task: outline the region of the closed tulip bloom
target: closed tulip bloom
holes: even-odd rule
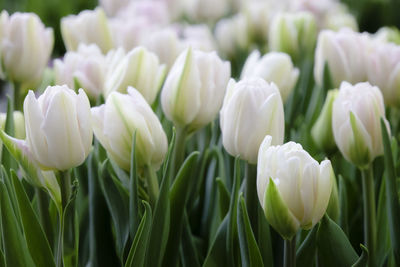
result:
[[[400,45],[400,30],[395,27],[382,27],[373,35],[373,39],[376,40],[383,42],[392,43],[399,45]]]
[[[137,159],[140,167],[149,166],[157,170],[163,161],[168,147],[167,138],[159,120],[149,105],[140,93],[135,89],[129,86],[127,94],[122,94],[118,92],[112,92],[107,99],[105,104],[92,108],[93,123],[93,127],[95,135],[107,152],[110,157],[122,168],[129,171],[130,167],[130,159],[133,135],[136,131],[136,139]]]
[[[89,44],[95,43],[101,50],[104,54],[114,46],[110,29],[109,27],[107,18],[104,12],[101,8],[97,8],[94,10],[85,10],[76,15],[70,15],[61,19],[61,31],[65,46],[66,46],[67,50],[77,50],[80,43]]]
[[[104,76],[106,72],[106,62],[105,57],[100,50],[95,44],[88,45],[80,44],[77,51],[70,51],[65,54],[63,60],[57,59],[54,61],[55,83],[58,84],[65,84],[76,90],[80,88],[84,89],[88,96],[95,100],[103,92]]]
[[[49,86],[37,100],[32,90],[30,91],[25,99],[24,104],[25,123],[27,144],[34,160],[44,169],[67,170],[82,164],[88,155],[91,147],[93,134],[91,126],[90,104],[86,95],[81,88],[77,94],[71,89],[65,86]]]
[[[294,88],[298,79],[299,74],[299,70],[293,66],[290,56],[284,53],[276,52],[272,52],[268,53],[261,57],[260,52],[258,51],[253,51],[247,59],[245,63],[241,74],[241,78],[250,77],[258,77],[262,78],[268,82],[272,82],[276,84],[280,91],[284,103]]]
[[[284,137],[284,113],[282,100],[278,89],[275,84],[267,82],[260,78],[248,78],[236,83],[233,79],[229,82],[220,115],[220,123],[223,145],[230,155],[234,156],[238,156],[252,164],[257,163],[257,158],[259,147],[265,135],[272,135],[272,145],[277,145],[282,144]]]
[[[322,217],[325,213],[329,202],[332,189],[333,175],[334,175],[330,160],[324,160],[320,164],[305,151],[300,144],[290,142],[277,146],[271,146],[272,137],[266,136],[262,144],[258,155],[257,174],[257,188],[259,200],[268,221],[273,228],[285,239],[292,239],[300,228],[307,230],[312,228]]]
[[[385,108],[382,95],[378,87],[372,86],[368,83],[359,83],[354,86],[344,81],[340,87],[339,93],[333,104],[332,119],[332,128],[336,144],[345,158],[352,163],[360,168],[366,167],[378,156],[383,154],[383,144],[382,140],[380,120],[382,116],[390,133],[389,125],[385,117]]]
[[[362,82],[366,80],[366,62],[365,57],[366,46],[368,41],[365,36],[359,34],[348,29],[343,29],[338,32],[327,30],[321,31],[318,37],[317,46],[315,52],[314,76],[317,83],[321,85],[323,81],[324,69],[326,63],[329,68],[330,77],[334,87],[338,88],[343,80],[352,83]]]
[[[382,93],[384,98],[385,104],[391,106],[396,107],[400,107],[400,46],[395,45],[390,43],[386,43],[376,42],[373,51],[369,54],[368,58],[367,71],[368,81],[372,84],[378,86]]]
[[[129,85],[135,87],[143,96],[149,104],[152,104],[156,98],[165,76],[165,66],[160,64],[157,56],[143,47],[137,47],[124,56],[119,62],[116,62],[115,68],[110,69],[105,82],[105,95],[107,96],[114,91],[125,93]]]
[[[100,6],[104,9],[108,16],[115,16],[118,12],[124,8],[126,8],[131,1],[129,0],[99,0],[99,2]]]
[[[161,94],[161,102],[163,110],[168,119],[172,120],[178,127],[186,128],[189,132],[193,132],[214,120],[218,112],[221,107],[227,84],[230,77],[230,64],[221,60],[214,51],[209,53],[188,48],[178,57],[170,71],[164,84]]]
[[[269,44],[270,50],[283,52],[287,53],[295,60],[299,59],[304,54],[311,54],[314,50],[317,33],[317,28],[315,19],[311,13],[305,12],[298,12],[296,13],[282,13],[275,16],[272,21],[269,30]]]
[[[230,7],[230,0],[221,0],[217,1],[211,0],[191,0],[187,6],[187,13],[189,17],[193,20],[202,21],[215,21],[219,19],[228,14]]]
[[[6,11],[3,11],[0,16],[0,42],[1,62],[5,72],[7,79],[15,83],[23,84],[24,88],[31,86],[36,86],[41,80],[43,72],[48,63],[52,51],[54,40],[52,28],[45,28],[39,17],[33,13],[15,13],[9,17]]]

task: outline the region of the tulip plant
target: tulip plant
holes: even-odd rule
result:
[[[35,14],[1,12],[0,21],[0,104],[0,152],[0,266],[17,267],[34,266],[49,267],[104,266],[145,267],[216,266],[280,267],[311,266],[400,266],[400,161],[398,140],[400,136],[400,30],[385,27],[375,34],[358,32],[356,20],[343,4],[336,1],[262,1],[232,0],[155,1],[101,0],[97,8],[59,18],[66,54],[51,59],[54,35]]]

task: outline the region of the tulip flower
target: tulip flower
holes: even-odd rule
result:
[[[91,109],[93,120],[93,128],[96,137],[106,150],[111,159],[115,161],[120,167],[128,171],[130,170],[130,159],[133,135],[136,131],[136,138],[137,160],[139,167],[149,166],[157,171],[165,157],[168,148],[166,135],[159,120],[149,105],[141,94],[135,89],[129,86],[127,94],[122,94],[118,92],[112,92],[108,97],[105,104]]]
[[[269,44],[270,50],[284,52],[290,55],[295,60],[299,59],[304,54],[310,54],[314,51],[317,29],[315,19],[311,13],[303,12],[296,13],[282,13],[275,16],[271,23],[269,31]]]
[[[377,86],[372,86],[368,83],[359,83],[354,86],[346,82],[342,82],[339,92],[333,104],[332,117],[332,127],[335,141],[339,149],[345,158],[352,163],[360,168],[365,168],[378,156],[383,154],[383,147],[380,122],[381,116],[385,120],[388,130],[390,133],[389,125],[385,117],[385,108],[382,94]]]
[[[133,86],[140,92],[149,104],[152,104],[156,98],[165,76],[165,66],[160,64],[157,56],[153,53],[142,47],[137,47],[121,58],[112,69],[111,67],[106,78],[104,92],[107,97],[111,92],[116,91],[124,93],[126,92],[128,86]],[[119,58],[122,55],[118,55]]]
[[[114,46],[110,29],[109,27],[107,18],[104,12],[101,8],[97,8],[94,10],[85,10],[77,15],[70,15],[61,19],[61,31],[65,46],[66,46],[67,50],[76,50],[80,43],[89,44],[95,43],[101,50],[104,54]]]
[[[324,160],[320,164],[310,156],[308,152],[303,149],[301,145],[293,142],[289,142],[282,145],[274,146],[270,146],[273,139],[271,136],[266,136],[260,147],[258,155],[257,180],[257,189],[259,200],[269,223],[283,238],[291,240],[300,228],[307,230],[312,228],[322,217],[325,213],[329,202],[332,189],[332,181],[333,170],[329,160]]]
[[[65,85],[63,86],[49,86],[37,100],[32,90],[29,92],[24,102],[24,109],[27,147],[32,157],[39,165],[43,169],[50,169],[64,171],[82,164],[88,155],[92,144],[92,139],[93,135],[91,125],[90,105],[87,96],[81,88],[77,94]]]
[[[260,78],[249,78],[238,82],[232,80],[229,82],[226,94],[220,114],[220,124],[222,135],[223,147],[233,156],[238,156],[252,164],[256,164],[259,147],[265,135],[272,135],[272,145],[277,145],[282,144],[284,136],[284,113],[282,100],[278,89],[275,84],[266,82]]]
[[[191,0],[187,6],[186,10],[188,15],[192,20],[201,21],[215,21],[226,15],[229,11],[230,5],[230,0],[221,0],[217,1],[211,0]]]
[[[221,60],[215,52],[208,53],[188,48],[176,60],[167,77],[161,93],[161,102],[163,110],[168,119],[172,120],[177,127],[186,128],[189,132],[193,132],[214,120],[222,104],[223,99],[228,81],[230,77],[230,64]]]
[[[55,83],[58,84],[65,84],[76,90],[80,88],[84,89],[88,96],[95,100],[103,92],[104,77],[106,70],[106,61],[104,56],[95,44],[88,45],[80,44],[77,51],[70,51],[65,54],[63,60],[57,59],[54,61]]]
[[[343,29],[338,32],[335,32],[328,30],[321,31],[319,35],[315,52],[314,77],[317,84],[322,85],[325,65],[329,66],[330,77],[333,84],[334,88],[338,88],[343,80],[352,83],[362,82],[366,80],[366,64],[365,55],[366,47],[368,44],[368,38],[350,30],[351,29]]]
[[[48,63],[52,51],[54,39],[53,34],[53,30],[45,27],[38,16],[33,13],[15,13],[9,17],[7,12],[3,11],[0,16],[0,53],[1,65],[0,70],[5,73],[6,78],[16,84],[20,84],[25,89],[30,86],[35,86],[41,81],[44,70]]]
[[[275,52],[271,52],[261,57],[259,51],[253,51],[249,56],[246,61],[242,70],[241,77],[242,79],[246,77],[260,77],[268,82],[272,82],[276,84],[280,91],[284,103],[294,88],[299,76],[299,70],[293,66],[290,56],[284,53]]]
[[[389,106],[400,107],[400,46],[395,45],[390,43],[375,42],[375,46],[369,54],[368,56],[367,73],[368,81],[372,84],[378,86],[382,93],[384,98],[385,104]]]

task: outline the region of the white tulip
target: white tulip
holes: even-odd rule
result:
[[[67,50],[76,50],[80,43],[89,44],[95,44],[105,53],[114,47],[112,37],[107,18],[104,12],[101,8],[97,8],[94,10],[85,10],[76,15],[70,15],[61,19],[61,33]]]
[[[4,66],[4,71],[8,79],[16,83],[23,84],[24,87],[35,86],[40,82],[43,72],[47,65],[52,51],[54,40],[52,28],[45,28],[39,17],[33,13],[15,13],[9,17],[6,11],[3,11],[0,16],[0,40],[1,64],[0,71]]]
[[[284,137],[284,113],[282,100],[278,89],[275,84],[267,82],[260,78],[248,78],[236,83],[233,79],[229,82],[220,115],[220,124],[222,135],[223,147],[233,156],[238,156],[252,164],[257,163],[257,156],[259,147],[265,135],[269,135],[273,136],[272,143],[276,145],[282,144]]]
[[[269,31],[269,48],[273,51],[279,51],[287,53],[295,60],[296,60],[304,56],[302,54],[308,55],[314,51],[317,32],[317,28],[315,18],[311,13],[305,12],[299,12],[295,13],[281,13],[276,15],[272,20]]]
[[[156,98],[165,76],[165,66],[160,64],[157,56],[143,47],[137,47],[124,56],[116,66],[110,70],[107,76],[105,84],[105,96],[107,96],[114,91],[125,93],[129,85],[135,87],[144,97],[149,104],[152,104]]]
[[[385,108],[382,95],[378,87],[372,86],[368,83],[359,83],[354,86],[344,81],[340,87],[339,93],[334,102],[332,113],[332,128],[336,144],[346,159],[355,165],[361,168],[367,167],[376,157],[383,154],[383,144],[382,140],[380,119],[383,118],[390,133],[389,125],[385,117]]]
[[[335,89],[339,86],[343,80],[352,83],[362,82],[366,80],[366,57],[365,53],[368,40],[365,36],[359,34],[348,29],[343,29],[338,32],[327,30],[321,31],[318,38],[315,54],[314,76],[317,83],[321,85],[323,81],[324,69],[326,63],[329,68],[330,77]]]
[[[99,2],[100,6],[104,9],[107,14],[107,15],[112,16],[116,15],[120,10],[128,6],[128,4],[132,1],[130,0],[99,0]]]
[[[158,170],[163,161],[167,151],[168,145],[166,136],[159,120],[149,105],[140,93],[132,87],[128,87],[128,94],[122,94],[118,92],[112,92],[107,99],[105,104],[92,108],[93,126],[94,132],[96,137],[106,150],[109,156],[122,168],[129,171],[130,167],[130,159],[133,135],[136,131],[136,144],[138,165],[142,167],[146,165]]]
[[[91,147],[93,134],[91,124],[90,106],[88,98],[81,88],[78,94],[64,85],[65,86],[49,86],[37,100],[32,90],[29,92],[24,102],[24,108],[26,135],[26,142],[33,159],[44,169],[67,170],[82,164],[88,155]]]
[[[375,47],[368,57],[367,71],[368,81],[372,84],[378,86],[382,92],[386,105],[398,107],[400,106],[400,46],[395,45],[391,43],[385,43],[375,42]]]
[[[295,68],[291,60],[290,56],[284,53],[276,52],[272,52],[268,53],[261,57],[260,52],[256,50],[250,54],[246,61],[242,70],[241,77],[242,79],[246,77],[258,77],[262,78],[266,81],[275,83],[278,87],[282,97],[283,102],[285,102],[295,86],[299,76],[299,70]]]
[[[399,45],[400,45],[400,30],[395,27],[382,27],[374,34],[372,38],[379,41],[389,43],[389,42],[392,43]]]
[[[57,59],[54,61],[55,83],[58,84],[65,84],[76,90],[80,88],[84,89],[88,96],[95,100],[103,92],[104,76],[106,72],[106,62],[105,57],[100,50],[95,44],[88,45],[80,44],[77,51],[70,51],[65,54],[63,60]]]
[[[334,175],[330,160],[324,160],[320,164],[305,151],[300,144],[290,142],[277,146],[271,146],[272,137],[266,136],[260,147],[258,156],[257,173],[257,190],[260,203],[271,226],[286,239],[291,239],[297,232],[301,228],[307,230],[312,228],[322,217],[327,209],[332,189],[333,175]]]
[[[161,93],[161,102],[163,110],[168,119],[172,120],[177,127],[185,127],[189,132],[193,132],[214,120],[222,104],[223,99],[228,81],[230,77],[230,64],[221,60],[214,51],[209,53],[188,48],[179,56],[168,74]]]
[[[215,27],[215,37],[217,41],[219,48],[223,53],[229,57],[234,57],[237,52],[242,52],[247,50],[250,44],[250,39],[249,22],[247,18],[244,14],[239,13],[232,17],[219,20]]]
[[[226,15],[229,11],[230,7],[230,0],[221,0],[217,1],[211,0],[189,0],[187,6],[187,11],[188,15],[192,20],[203,21],[215,21],[221,18]]]

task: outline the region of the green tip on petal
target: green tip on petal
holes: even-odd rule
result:
[[[350,120],[351,126],[353,133],[353,143],[350,147],[349,154],[351,162],[360,168],[368,166],[371,161],[371,156],[370,147],[367,142],[368,142],[370,138],[363,128],[360,122],[356,117],[353,112],[350,112]]]
[[[300,226],[299,222],[291,212],[286,205],[283,200],[273,180],[270,178],[264,200],[264,207],[266,217],[271,226],[284,238],[288,240],[291,240],[298,230]]]

